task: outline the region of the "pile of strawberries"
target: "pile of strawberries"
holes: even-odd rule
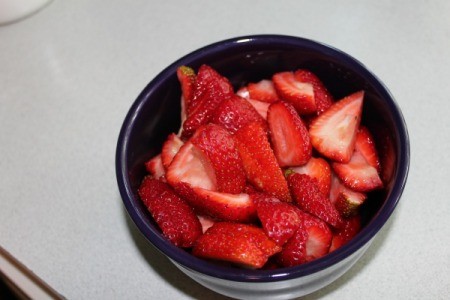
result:
[[[197,72],[186,66],[179,67],[177,73],[182,92],[182,126],[178,134],[173,133],[168,136],[162,147],[161,153],[149,160],[145,165],[149,174],[143,180],[139,189],[139,196],[168,240],[198,257],[253,269],[287,267],[301,264],[323,256],[345,244],[359,232],[361,225],[359,208],[367,200],[367,193],[384,187],[380,175],[380,162],[372,135],[367,128],[360,124],[364,97],[364,91],[359,91],[336,101],[316,75],[305,69],[277,73],[271,78],[248,84],[235,92],[229,80],[207,65],[202,65]]]

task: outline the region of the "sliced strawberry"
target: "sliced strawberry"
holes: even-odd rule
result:
[[[337,210],[338,210],[342,217],[347,218],[358,214],[360,206],[363,204],[366,199],[366,195],[362,193],[354,192],[349,189],[345,191],[342,191],[339,195],[334,205]]]
[[[347,163],[340,163],[334,162],[331,166],[336,174],[343,183],[346,186],[357,192],[367,192],[381,188],[383,184],[379,176],[377,169],[366,160],[368,146],[365,138],[363,139],[357,139],[358,141],[358,146],[355,146],[355,150],[352,155],[350,161]],[[363,142],[363,146],[359,144],[361,140]],[[361,149],[367,151],[362,153]]]
[[[327,197],[325,197],[319,189],[317,184],[317,180],[305,174],[290,173],[287,177],[288,184],[295,202],[298,206],[302,210],[316,216],[334,227],[341,227],[342,219],[338,212]]]
[[[145,165],[146,170],[151,174],[153,178],[158,179],[163,178],[165,174],[165,170],[162,161],[161,155],[159,154],[158,154],[146,162]]]
[[[306,253],[307,261],[310,261],[316,259],[325,255],[328,253],[332,238],[332,232],[330,228],[324,221],[309,214],[301,212],[297,212],[299,216],[303,219],[303,223],[308,233],[308,238],[306,242]]]
[[[183,144],[183,142],[176,134],[172,133],[167,138],[162,147],[161,154],[162,163],[165,169],[167,169],[171,163],[175,155],[176,155]]]
[[[183,195],[186,200],[198,213],[209,216],[216,219],[225,221],[242,222],[248,223],[254,221],[256,218],[256,208],[250,196],[244,193],[236,194],[225,193],[217,192],[202,188],[194,187],[189,191],[188,189],[180,190],[180,194]]]
[[[316,179],[319,189],[323,195],[328,196],[330,192],[331,180],[331,168],[328,162],[324,159],[320,157],[316,158],[317,157],[311,157],[309,161],[303,166],[289,168],[296,173],[309,175],[311,177]]]
[[[270,104],[270,103],[251,99],[247,99],[247,100],[256,110],[261,116],[264,120],[267,120],[267,115]]]
[[[297,214],[296,209],[293,205],[285,202],[282,202],[276,198],[260,193],[256,194],[252,194],[251,196],[256,207],[257,215],[262,225],[264,230],[269,237],[275,241],[278,245],[282,246],[286,241],[292,237],[300,225],[301,220]]]
[[[253,186],[259,190],[269,194],[283,201],[291,201],[290,195],[286,180],[281,169],[278,164],[275,156],[269,142],[267,128],[264,123],[258,122],[253,122],[241,128],[235,133],[236,143],[239,152],[242,159],[247,179]]]
[[[271,102],[279,101],[280,99],[275,89],[274,85],[272,81],[267,79],[265,79],[255,83],[250,83],[247,85],[247,89],[249,94],[249,98],[252,99],[264,102],[273,103]]]
[[[214,113],[211,122],[222,126],[228,130],[232,133],[234,133],[240,128],[252,122],[264,122],[264,120],[261,116],[256,110],[248,101],[241,97],[237,96],[233,96],[223,101],[218,107]]]
[[[374,138],[368,128],[364,126],[360,126],[359,130],[357,134],[355,145],[356,150],[360,152],[367,162],[370,165],[376,169],[379,174],[381,170],[380,160],[377,151]]]
[[[272,79],[277,93],[281,99],[291,103],[293,105],[300,115],[310,114],[316,112],[317,108],[314,97],[314,89],[312,84],[299,81],[295,76],[293,72],[280,72],[273,75]]]
[[[357,214],[359,210],[359,207],[363,204],[367,197],[366,193],[360,193],[346,187],[334,173],[332,173],[331,187],[330,194],[330,200],[331,202],[339,212],[342,217],[347,218]]]
[[[164,236],[168,238],[174,245],[181,247],[191,247],[194,243],[202,234],[202,228],[200,222],[190,206],[172,190],[169,185],[159,180],[154,179],[150,177],[145,177],[140,186],[138,192],[141,199],[162,231]]]
[[[228,222],[218,222],[208,229],[205,234],[198,239],[192,251],[193,255],[203,258],[230,262],[248,268],[258,269],[264,266],[270,256],[282,250],[275,242],[268,238],[262,229],[252,225],[241,224]]]
[[[181,85],[182,97],[181,105],[182,109],[182,119],[185,120],[186,112],[189,108],[191,102],[193,98],[196,84],[196,76],[195,72],[192,68],[185,66],[181,66],[177,68],[177,77]]]
[[[361,219],[359,214],[345,220],[343,226],[333,234],[333,237],[329,251],[331,252],[346,244],[357,235],[361,228]]]
[[[309,135],[308,130],[300,117],[297,113],[295,109],[289,102],[279,101],[271,104],[268,111],[267,119],[270,130],[270,135],[275,155],[280,166],[282,167],[303,165],[311,158],[312,148]]]
[[[180,149],[173,159],[166,172],[166,178],[168,183],[178,191],[186,186],[191,187],[199,187],[211,190],[217,190],[217,182],[214,170],[209,160],[202,151],[192,144],[189,140]]]
[[[208,157],[215,172],[217,183],[217,189],[219,192],[232,193],[241,193],[246,184],[246,177],[242,161],[233,138],[229,132],[221,126],[213,124],[208,124],[200,127],[195,133],[190,140],[197,147]]]
[[[277,260],[279,264],[285,267],[290,267],[302,264],[307,262],[306,247],[306,243],[308,239],[308,233],[306,229],[302,223],[293,236],[293,237],[288,240],[279,254],[277,254]]]
[[[302,220],[300,225],[293,237],[287,241],[282,250],[277,256],[279,263],[284,266],[287,267],[298,265],[308,262],[321,257],[328,253],[332,238],[332,233],[327,224],[318,218],[301,211],[297,209],[297,213],[301,220]]]
[[[295,78],[301,82],[308,83],[312,84],[314,93],[314,97],[318,115],[322,113],[326,110],[333,104],[334,100],[333,96],[330,93],[325,86],[321,81],[315,74],[308,70],[300,69],[295,72]]]
[[[349,161],[354,149],[357,133],[361,118],[364,92],[360,91],[344,98],[334,103],[330,108],[313,120],[309,127],[309,131],[312,145],[319,153],[332,160],[345,163]]]
[[[215,110],[222,101],[234,95],[233,87],[230,82],[226,78],[222,76],[209,66],[203,65],[198,69],[197,80],[194,92],[194,96],[190,102],[187,111],[187,117],[183,125],[183,130],[182,134],[184,138],[191,136],[198,127],[209,122]]]
[[[197,215],[198,218],[201,224],[202,228],[202,232],[205,233],[207,229],[208,229],[213,226],[216,221],[216,220],[208,216],[202,215]]]

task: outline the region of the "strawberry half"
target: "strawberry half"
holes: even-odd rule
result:
[[[296,208],[291,204],[279,200],[271,196],[264,194],[259,193],[251,195],[256,207],[257,215],[262,225],[264,230],[268,236],[281,246],[292,237],[300,225],[301,221],[296,211]]]
[[[355,215],[355,216],[345,220],[342,227],[334,233],[329,251],[329,253],[339,248],[347,243],[357,235],[361,228],[361,220],[360,215]]]
[[[172,190],[169,185],[159,180],[154,179],[150,177],[145,177],[142,182],[139,188],[138,193],[141,199],[162,231],[164,236],[168,238],[174,245],[181,247],[191,247],[194,243],[202,234],[202,228],[200,222],[190,206]]]
[[[293,72],[280,72],[273,75],[272,80],[277,93],[281,99],[291,103],[295,108],[300,115],[304,115],[309,114],[316,112],[317,108],[315,101],[314,94],[314,89],[312,84],[299,81],[295,76]]]
[[[184,190],[185,186],[192,187],[199,187],[211,190],[217,190],[217,182],[214,170],[211,163],[202,151],[192,144],[189,140],[180,149],[173,159],[166,172],[166,178],[169,184],[179,192]]]
[[[187,117],[183,125],[183,130],[182,135],[186,138],[191,136],[198,127],[209,122],[215,110],[222,101],[234,95],[233,87],[227,78],[223,77],[212,68],[206,65],[203,65],[199,68],[196,80],[196,84],[193,97],[187,109]]]
[[[282,251],[277,255],[278,261],[283,266],[288,267],[302,264],[321,257],[327,254],[333,237],[331,230],[325,222],[313,216],[303,212],[297,209],[297,213],[301,220],[302,220],[300,225],[293,237],[285,244]]]
[[[377,152],[376,147],[375,141],[371,133],[368,128],[364,126],[360,126],[359,130],[356,137],[355,147],[356,151],[360,152],[367,162],[367,163],[376,169],[379,174],[381,170],[380,160]]]
[[[330,192],[331,182],[331,168],[328,162],[324,159],[320,157],[316,158],[317,157],[311,157],[309,161],[303,166],[295,167],[289,169],[296,173],[309,175],[311,177],[316,179],[318,187],[324,196],[328,197]]]
[[[236,140],[236,144],[244,165],[244,169],[246,173],[247,179],[254,187],[283,201],[290,202],[291,199],[286,180],[281,169],[278,164],[275,156],[269,142],[267,128],[264,123],[258,122],[253,122],[243,127],[236,132],[234,136]]]
[[[246,183],[246,177],[241,158],[237,149],[233,138],[229,132],[221,126],[213,124],[208,124],[200,127],[191,138],[190,141],[206,155],[211,163],[213,170],[214,168],[218,192],[233,193],[241,193]]]
[[[341,227],[342,219],[339,213],[335,208],[327,197],[322,194],[317,185],[317,180],[305,174],[290,173],[287,178],[288,184],[294,199],[299,208],[321,219],[334,227]]]
[[[270,257],[282,249],[266,235],[262,229],[252,225],[241,224],[228,222],[217,222],[205,232],[197,241],[191,253],[198,257],[214,260],[227,261],[247,268],[258,269],[264,266]]]
[[[271,104],[268,111],[267,117],[273,149],[278,162],[281,167],[292,166],[297,166],[305,164],[311,158],[312,148],[309,135],[308,130],[293,106],[285,101],[279,101]]]
[[[264,120],[261,116],[256,110],[248,101],[241,97],[237,96],[233,96],[223,101],[218,107],[214,113],[211,122],[222,126],[232,133],[234,133],[240,128],[252,122],[264,122]]]
[[[353,152],[357,133],[361,118],[364,92],[360,91],[344,98],[336,102],[328,109],[311,122],[309,130],[312,145],[319,153],[332,160],[345,163],[349,161]]]
[[[344,185],[358,192],[368,192],[382,187],[383,185],[381,178],[379,176],[377,167],[380,167],[378,156],[372,139],[367,130],[358,130],[355,145],[355,149],[348,163],[338,163],[336,162],[332,163],[332,167],[337,176],[340,178]]]
[[[153,178],[158,179],[163,178],[165,174],[165,170],[162,161],[161,155],[159,154],[158,154],[146,162],[145,165],[146,170],[151,174]]]
[[[264,102],[273,103],[271,102],[279,101],[280,99],[275,89],[274,85],[272,81],[267,79],[265,79],[255,83],[250,83],[247,85],[248,95],[249,93],[249,98],[252,99]]]
[[[186,200],[198,213],[209,216],[215,219],[226,221],[240,222],[247,223],[254,221],[256,218],[256,209],[252,200],[248,194],[243,193],[237,194],[223,193],[196,187],[191,188],[193,189],[186,189],[180,192]]]
[[[172,133],[167,138],[162,147],[161,154],[162,163],[165,169],[167,169],[171,163],[175,155],[176,155],[183,144],[183,142],[176,134]]]
[[[318,115],[322,113],[326,110],[333,104],[334,100],[333,96],[330,93],[325,86],[321,81],[315,74],[308,70],[302,69],[298,69],[300,70],[295,71],[295,78],[301,82],[308,83],[312,84],[314,93],[314,97]]]

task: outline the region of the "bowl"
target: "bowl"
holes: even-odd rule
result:
[[[360,62],[338,49],[304,38],[279,35],[254,35],[229,39],[211,44],[184,56],[159,73],[143,90],[132,105],[123,123],[118,140],[116,154],[116,172],[118,185],[125,207],[133,221],[148,241],[166,256],[185,274],[206,287],[226,296],[243,299],[289,299],[311,293],[331,283],[347,271],[364,253],[392,214],[398,203],[406,183],[410,160],[408,135],[404,118],[392,95],[381,81]],[[378,150],[385,163],[383,177],[386,184],[383,190],[371,193],[370,198],[362,208],[363,227],[356,237],[340,248],[323,257],[299,266],[269,270],[258,270],[242,269],[216,264],[200,259],[173,245],[164,237],[137,195],[137,189],[145,174],[144,162],[159,152],[163,142],[169,133],[178,131],[180,124],[180,88],[176,73],[177,66],[185,65],[197,69],[203,64],[208,64],[227,77],[236,89],[247,83],[270,77],[274,72],[307,68],[317,74],[337,99],[361,89],[366,90],[362,121],[372,132],[381,145]]]

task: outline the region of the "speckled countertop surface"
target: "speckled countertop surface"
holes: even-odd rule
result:
[[[363,257],[349,272],[328,287],[309,295],[304,299],[444,299],[450,292],[450,158],[450,95],[450,25],[448,1],[340,1],[332,4],[328,1],[138,1],[96,0],[56,1],[40,12],[20,22],[0,27],[0,244],[61,294],[70,299],[223,299],[189,279],[143,239],[125,212],[116,184],[114,164],[116,142],[119,130],[128,108],[145,85],[168,64],[197,48],[226,38],[257,33],[275,33],[305,37],[332,45],[359,59],[388,86],[404,113],[411,140],[411,162],[409,180],[397,210]]]

